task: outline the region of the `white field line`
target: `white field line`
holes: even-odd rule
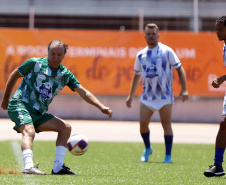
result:
[[[11,144],[13,151],[15,157],[17,162],[21,169],[21,171],[22,171],[24,164],[23,160],[22,159],[22,155],[21,146],[19,141],[12,141]],[[38,183],[38,179],[37,181],[34,177],[34,175],[22,175],[24,176],[22,185],[28,185],[35,184],[37,185]]]
[[[21,146],[19,141],[12,141],[11,144],[13,151],[15,157],[17,162],[21,169],[23,169],[23,162],[22,157]]]

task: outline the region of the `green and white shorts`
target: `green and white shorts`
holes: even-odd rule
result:
[[[34,125],[36,133],[38,133],[40,132],[37,128],[42,124],[46,122],[54,117],[54,115],[47,113],[42,114],[30,105],[24,102],[16,100],[12,100],[9,102],[8,109],[8,114],[10,118],[15,124],[16,125],[12,128],[15,130],[19,133],[18,127],[19,127],[24,124],[30,124]]]

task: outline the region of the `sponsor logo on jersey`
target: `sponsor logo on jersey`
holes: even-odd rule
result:
[[[45,100],[48,100],[52,98],[52,87],[50,83],[46,82],[47,83],[43,83],[39,88],[39,91],[42,96]]]
[[[155,78],[153,77],[158,76],[157,71],[157,69],[155,65],[150,65],[152,66],[147,67],[146,72],[146,78]]]

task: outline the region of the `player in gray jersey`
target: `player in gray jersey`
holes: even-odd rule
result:
[[[74,175],[78,175],[64,165],[64,160],[67,149],[67,141],[71,134],[71,127],[69,123],[51,114],[47,113],[48,107],[55,96],[66,86],[67,86],[73,91],[78,93],[84,100],[100,109],[102,113],[107,114],[111,119],[112,115],[112,110],[104,105],[91,93],[82,86],[77,79],[66,67],[61,64],[69,47],[64,42],[57,40],[52,40],[48,46],[48,57],[38,58],[37,57],[29,59],[11,73],[6,84],[6,88],[1,105],[3,109],[7,110],[10,118],[15,124],[14,128],[17,132],[22,134],[22,139],[21,146],[25,168],[22,172],[24,174],[29,174],[46,175],[46,173],[39,170],[37,166],[34,166],[33,159],[33,150],[32,152],[33,141],[36,133],[48,131],[53,131],[58,133],[56,141],[56,150],[54,163],[52,171],[52,174],[61,175],[65,174]],[[10,96],[15,85],[18,79],[24,77],[19,87],[10,100]]]
[[[164,163],[172,163],[172,158],[171,153],[173,142],[173,132],[171,122],[172,107],[174,100],[172,87],[173,75],[173,67],[177,70],[180,80],[182,88],[180,95],[183,101],[188,100],[188,93],[186,85],[186,78],[184,70],[181,63],[176,55],[173,50],[169,47],[157,41],[159,37],[158,26],[155,24],[151,23],[146,25],[145,30],[145,38],[148,46],[146,47],[137,54],[135,63],[134,68],[134,75],[132,81],[130,92],[126,102],[127,107],[131,107],[133,96],[142,79],[143,88],[143,92],[140,99],[140,131],[145,147],[142,154],[140,161],[143,162],[147,162],[149,157],[153,152],[152,147],[150,142],[150,138],[149,123],[151,118],[155,111],[158,111],[160,115],[160,118],[164,132],[165,146],[166,150],[165,154]]]
[[[210,168],[204,172],[205,177],[221,176],[225,175],[225,173],[222,166],[226,144],[226,95],[225,93],[223,104],[222,119],[221,117],[220,127],[216,138],[215,147],[215,152],[214,165],[210,165]],[[220,41],[224,41],[223,54],[223,61],[226,68],[226,16],[223,16],[216,20],[216,33],[219,40]],[[212,82],[212,86],[215,88],[219,88],[221,84],[225,81],[226,81],[226,75],[224,75],[216,79]]]

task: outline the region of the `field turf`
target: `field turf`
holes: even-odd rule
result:
[[[153,151],[154,151],[147,163],[143,163],[139,162],[142,151],[144,147],[142,143],[130,143],[108,142],[91,142],[88,150],[83,156],[74,156],[67,152],[65,159],[65,164],[75,172],[79,174],[79,176],[56,176],[50,175],[44,176],[24,175],[20,175],[23,165],[19,141],[1,141],[0,144],[1,148],[0,153],[0,184],[7,185],[7,184],[20,185],[26,184],[27,185],[46,185],[44,184],[55,185],[61,184],[65,185],[69,184],[100,185],[112,184],[133,185],[153,184],[158,185],[189,185],[226,184],[226,176],[207,178],[203,174],[210,164],[213,164],[214,152],[214,145],[200,144],[174,144],[172,156],[173,156],[173,164],[166,164],[162,163],[164,156],[165,148],[163,143],[152,143]],[[49,174],[51,172],[53,164],[55,152],[55,142],[51,141],[35,141],[33,147],[35,164],[39,162],[39,169]]]

